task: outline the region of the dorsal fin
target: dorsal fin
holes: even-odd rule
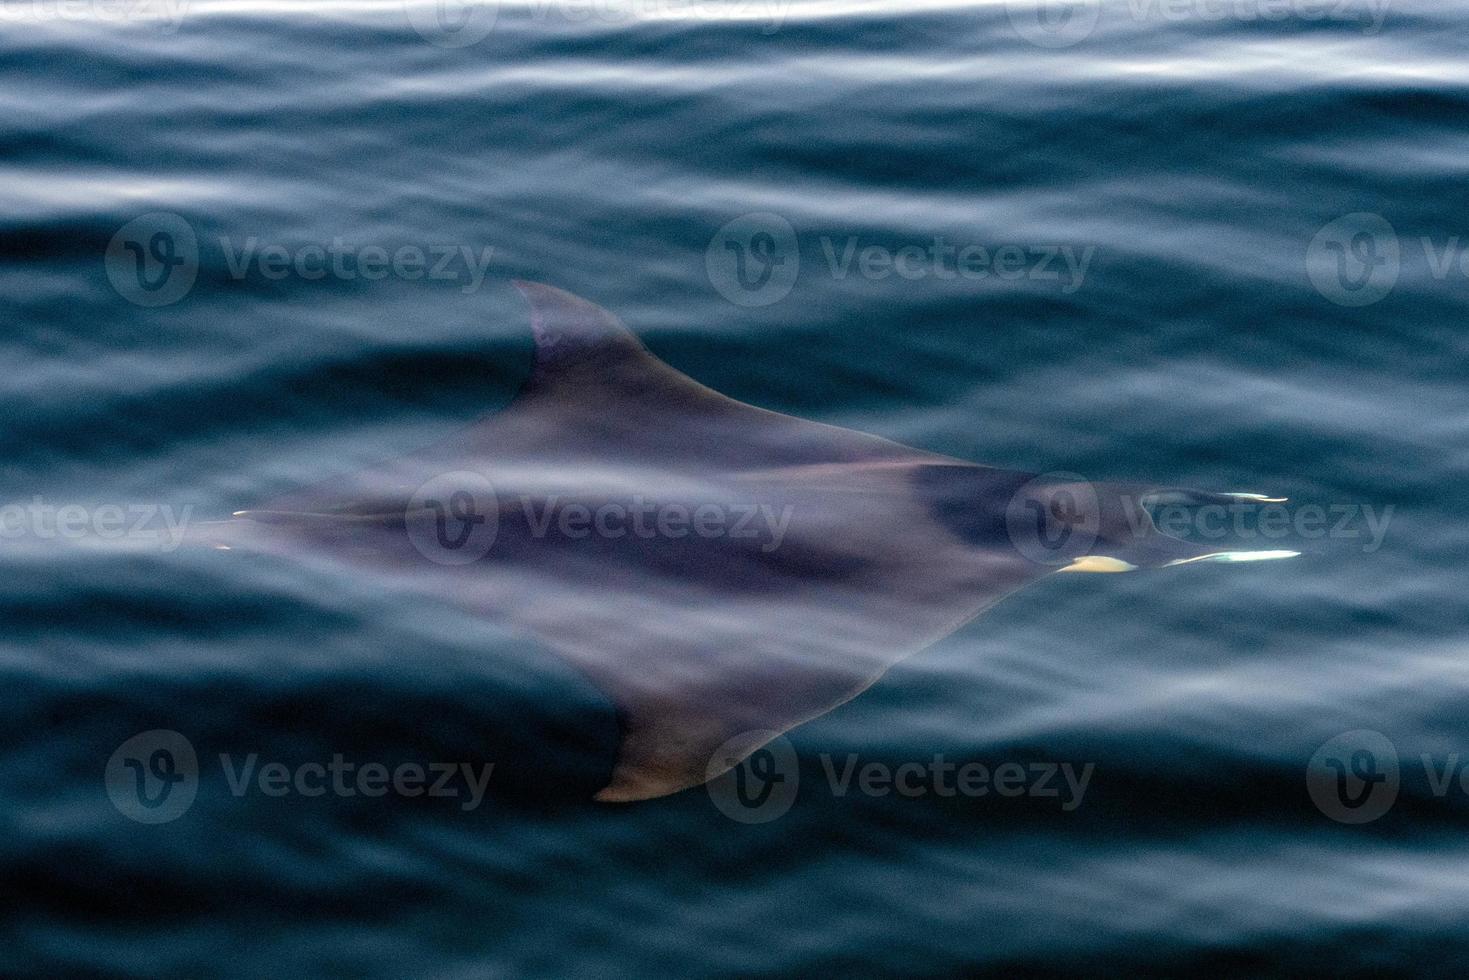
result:
[[[740,402],[709,388],[656,357],[614,314],[591,302],[553,286],[517,280],[513,283],[529,303],[536,350],[534,369],[515,406],[490,421],[481,444],[503,455],[511,437],[506,428],[518,425],[531,433],[527,443],[543,447],[553,438],[559,446],[587,443],[606,446],[609,439],[651,458],[696,457],[706,466],[753,469],[809,464],[941,459],[867,434],[795,418]]]
[[[550,285],[516,280],[514,284],[529,303],[536,349],[533,373],[521,396],[524,401],[555,405],[563,420],[577,424],[599,423],[612,414],[627,422],[648,423],[648,416],[679,418],[695,415],[735,416],[752,425],[756,417],[772,414],[735,401],[713,391],[659,359],[615,315],[592,302]]]
[[[659,373],[668,371],[617,317],[601,307],[561,289],[541,283],[515,280],[514,284],[530,305],[535,347],[533,383],[538,386],[551,385],[563,378],[576,377],[581,380],[612,375],[620,377],[637,368]]]

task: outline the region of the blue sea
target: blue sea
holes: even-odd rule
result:
[[[1469,554],[1469,14],[1422,0],[561,0],[6,0],[0,22],[0,977],[671,977],[1129,975],[1455,975],[1469,959],[1469,611],[1462,565]],[[760,407],[1011,470],[1289,498],[1182,515],[1176,533],[1241,551],[1300,552],[1288,561],[1208,562],[1131,574],[1046,576],[895,667],[858,698],[786,733],[773,760],[785,766],[776,809],[744,814],[725,781],[638,803],[597,804],[616,730],[602,693],[538,641],[459,605],[389,588],[347,564],[200,546],[185,530],[437,442],[510,403],[532,370],[531,318],[512,280],[549,283],[614,311],[660,359],[715,390]],[[760,608],[707,595],[696,610],[712,630],[760,635]]]

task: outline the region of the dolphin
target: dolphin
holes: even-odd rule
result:
[[[1015,472],[919,450],[872,435],[769,411],[720,395],[654,357],[611,312],[553,286],[517,281],[530,306],[536,353],[532,375],[509,406],[438,443],[378,466],[291,493],[205,529],[216,547],[304,552],[393,573],[400,586],[448,599],[537,639],[580,670],[616,707],[620,738],[610,779],[594,799],[622,803],[664,796],[716,778],[781,733],[832,710],[866,690],[896,663],[951,633],[1005,596],[1051,572],[1114,571],[1292,554],[1221,552],[1161,534],[1148,516],[1150,506],[1275,499]]]

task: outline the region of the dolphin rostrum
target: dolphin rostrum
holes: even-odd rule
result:
[[[616,705],[620,732],[615,768],[598,801],[640,801],[701,784],[736,765],[770,739],[839,706],[872,685],[895,663],[944,637],[1012,591],[1052,571],[1122,571],[1200,561],[1284,556],[1287,552],[1218,552],[1158,533],[1147,510],[1158,503],[1204,504],[1268,498],[1088,481],[995,469],[911,448],[875,436],[768,411],[722,396],[658,360],[609,311],[548,285],[516,283],[531,305],[536,348],[533,374],[511,406],[428,448],[371,469],[288,495],[208,529],[214,543],[313,553],[399,573],[403,587],[428,590],[532,635],[580,669]]]

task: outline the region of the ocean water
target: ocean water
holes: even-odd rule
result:
[[[1208,965],[1253,974],[1450,973],[1469,956],[1469,844],[1465,483],[1469,452],[1469,85],[1463,12],[1427,0],[1032,4],[838,0],[451,4],[316,0],[45,4],[0,7],[0,533],[0,975],[170,977],[966,976],[1038,971],[1172,975]],[[431,444],[509,403],[531,370],[532,330],[513,279],[551,283],[614,310],[666,363],[743,402],[1007,469],[1289,497],[1181,526],[1222,549],[1300,551],[1292,560],[1044,578],[890,671],[861,697],[788,733],[779,812],[730,809],[729,781],[635,804],[594,804],[611,727],[602,695],[532,637],[330,563],[200,547],[171,533]],[[355,767],[454,766],[453,794],[302,792],[290,779],[337,757]],[[724,630],[734,614],[711,594],[701,613]]]

